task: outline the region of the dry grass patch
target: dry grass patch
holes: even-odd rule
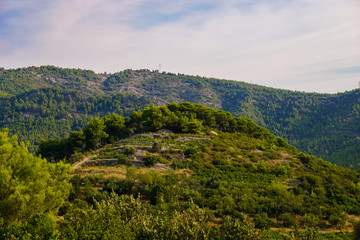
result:
[[[126,178],[127,171],[125,166],[121,165],[119,166],[87,166],[83,167],[77,171],[76,170],[75,174],[79,174],[82,178],[83,177],[89,174],[95,174],[93,175],[102,174],[105,179],[113,177],[117,178],[121,180]]]
[[[290,162],[290,160],[284,159],[277,159],[273,160],[267,160],[266,163],[270,166],[275,166],[279,164],[289,164]]]
[[[283,151],[279,153],[279,158],[275,159],[270,159],[266,161],[268,165],[273,166],[275,166],[279,164],[288,164],[293,160],[293,156],[286,152],[283,152]]]

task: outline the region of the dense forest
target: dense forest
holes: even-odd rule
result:
[[[112,112],[126,116],[135,110],[140,110],[153,104],[159,106],[172,102],[180,102],[187,101],[231,112],[235,116],[248,117],[261,126],[267,128],[274,134],[282,137],[300,150],[336,164],[353,169],[358,169],[360,160],[360,89],[337,94],[324,94],[297,92],[271,88],[236,81],[232,81],[145,70],[128,70],[112,74],[103,73],[98,75],[92,71],[76,69],[66,69],[50,66],[9,69],[0,69],[0,127],[8,127],[12,134],[17,134],[20,140],[29,142],[30,151],[35,152],[40,139],[55,138],[59,139],[66,136],[70,131],[81,130],[91,118],[95,116],[102,117]]]
[[[36,157],[28,152],[24,143],[18,144],[16,137],[9,137],[7,129],[0,132],[0,237],[7,239],[351,239],[360,237],[360,225],[357,220],[360,215],[360,191],[359,172],[337,166],[302,152],[247,118],[234,116],[230,113],[201,105],[186,103],[171,103],[161,107],[151,106],[139,111],[133,111],[127,118],[113,112],[101,117],[96,116],[90,119],[82,130],[72,131],[66,138],[41,140]]]

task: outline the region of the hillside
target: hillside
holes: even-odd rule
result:
[[[359,172],[339,167],[315,157],[302,153],[268,131],[246,118],[232,117],[230,113],[216,110],[197,104],[184,103],[176,104],[172,103],[162,107],[150,107],[131,113],[128,119],[114,113],[101,118],[96,117],[90,120],[82,131],[72,132],[69,137],[59,140],[49,139],[40,143],[39,153],[50,161],[55,162],[65,157],[67,162],[74,163],[75,174],[70,181],[73,185],[68,201],[59,211],[63,219],[59,224],[62,234],[71,234],[72,238],[79,239],[95,234],[99,236],[114,231],[121,236],[125,233],[131,239],[185,238],[190,239],[225,239],[254,239],[318,239],[351,239],[346,232],[351,231],[360,214],[360,193]],[[333,234],[341,229],[343,233]]]
[[[0,110],[1,127],[8,127],[12,133],[17,133],[21,140],[29,140],[33,151],[41,138],[57,138],[64,137],[71,130],[81,130],[92,116],[103,116],[110,112],[114,112],[127,116],[134,110],[142,109],[152,104],[161,105],[171,102],[181,102],[185,101],[197,103],[231,112],[235,116],[249,117],[261,126],[268,128],[271,132],[286,139],[290,144],[294,145],[300,150],[345,167],[357,169],[360,158],[360,124],[360,89],[338,94],[323,94],[296,92],[265,87],[239,82],[175,74],[144,70],[128,70],[113,74],[97,74],[92,71],[73,69],[64,69],[47,66],[45,67],[34,67],[12,70],[0,69]]]

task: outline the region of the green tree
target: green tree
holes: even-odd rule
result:
[[[127,134],[130,135],[134,134],[135,132],[139,132],[143,130],[143,126],[142,117],[143,113],[140,111],[133,111],[126,120],[126,126]]]
[[[72,150],[71,153],[78,152],[84,150],[85,146],[85,141],[86,139],[83,131],[72,131],[70,134],[68,143],[69,142],[71,150]]]
[[[109,136],[110,141],[114,141],[119,139],[124,133],[125,123],[124,117],[115,113],[111,113],[113,114],[109,114],[103,118],[104,123],[106,127],[105,126],[105,131]]]
[[[158,130],[162,128],[165,123],[164,118],[162,114],[162,112],[159,107],[153,106],[152,106],[144,109],[142,116],[142,119],[144,123],[143,125],[144,127],[144,131],[151,131],[153,132]]]
[[[64,140],[50,139],[46,140],[41,138],[38,149],[37,154],[38,155],[45,158],[50,162],[56,162],[62,159],[66,156],[66,152],[64,150],[63,144]]]
[[[25,220],[36,214],[56,212],[58,208],[62,205],[69,193],[71,185],[66,180],[70,170],[70,166],[61,162],[56,164],[50,164],[44,159],[35,156],[29,153],[24,143],[18,144],[16,136],[8,137],[8,129],[0,131],[0,222],[6,225],[10,224],[15,221],[20,221]]]
[[[179,120],[179,124],[180,126],[181,132],[186,133],[200,133],[201,129],[202,129],[202,125],[201,121],[197,120],[197,119],[185,117],[181,117]]]
[[[105,127],[104,121],[99,118],[100,117],[95,117],[89,121],[84,131],[86,138],[88,147],[91,148],[98,147],[96,146],[101,145],[103,139],[108,137],[108,134],[104,131],[106,126]]]

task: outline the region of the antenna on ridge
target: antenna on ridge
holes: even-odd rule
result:
[[[159,73],[161,73],[161,64],[159,64]]]

